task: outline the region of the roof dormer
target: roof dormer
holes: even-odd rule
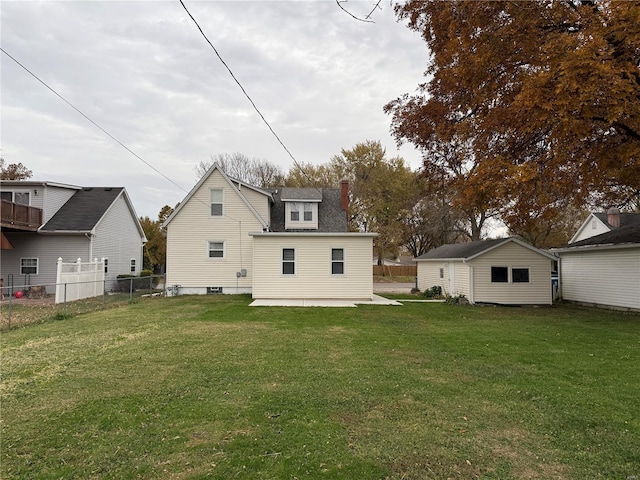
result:
[[[281,200],[285,206],[285,230],[318,230],[318,206],[322,199],[322,190],[314,188],[283,188],[281,194]]]

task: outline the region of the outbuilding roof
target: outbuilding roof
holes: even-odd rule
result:
[[[442,245],[416,258],[415,261],[428,260],[469,260],[485,253],[504,244],[511,242],[516,243],[551,259],[555,258],[551,254],[536,248],[523,241],[516,238],[511,237],[509,238],[493,239],[462,243]]]

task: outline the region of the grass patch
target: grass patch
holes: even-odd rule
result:
[[[640,475],[640,418],[637,411],[640,394],[640,315],[563,306],[554,308],[452,307],[440,304],[408,304],[402,307],[314,308],[249,308],[247,296],[210,296],[155,299],[8,332],[2,335],[2,415],[1,478],[226,478],[559,479],[625,479]]]

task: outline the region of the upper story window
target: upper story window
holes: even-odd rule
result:
[[[224,202],[223,189],[211,189],[210,192],[211,216],[219,217],[223,216],[223,210]]]
[[[30,191],[2,191],[0,193],[1,199],[7,201],[18,204],[30,206]]]
[[[286,229],[318,229],[318,202],[286,202]]]
[[[130,259],[130,271],[131,273],[135,273],[136,269],[136,259]]]

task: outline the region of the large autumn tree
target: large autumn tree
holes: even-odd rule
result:
[[[492,213],[497,210],[516,233],[518,229],[533,230],[537,221],[553,224],[555,216],[571,204],[624,205],[640,193],[640,3],[616,1],[542,0],[524,2],[502,1],[411,0],[395,8],[398,18],[408,21],[408,27],[420,33],[431,51],[431,61],[425,73],[427,81],[419,86],[417,95],[405,95],[387,104],[384,109],[392,115],[392,131],[399,142],[411,142],[424,152],[426,175],[442,177],[457,189],[456,201],[459,206]],[[452,147],[459,158],[452,158]]]

